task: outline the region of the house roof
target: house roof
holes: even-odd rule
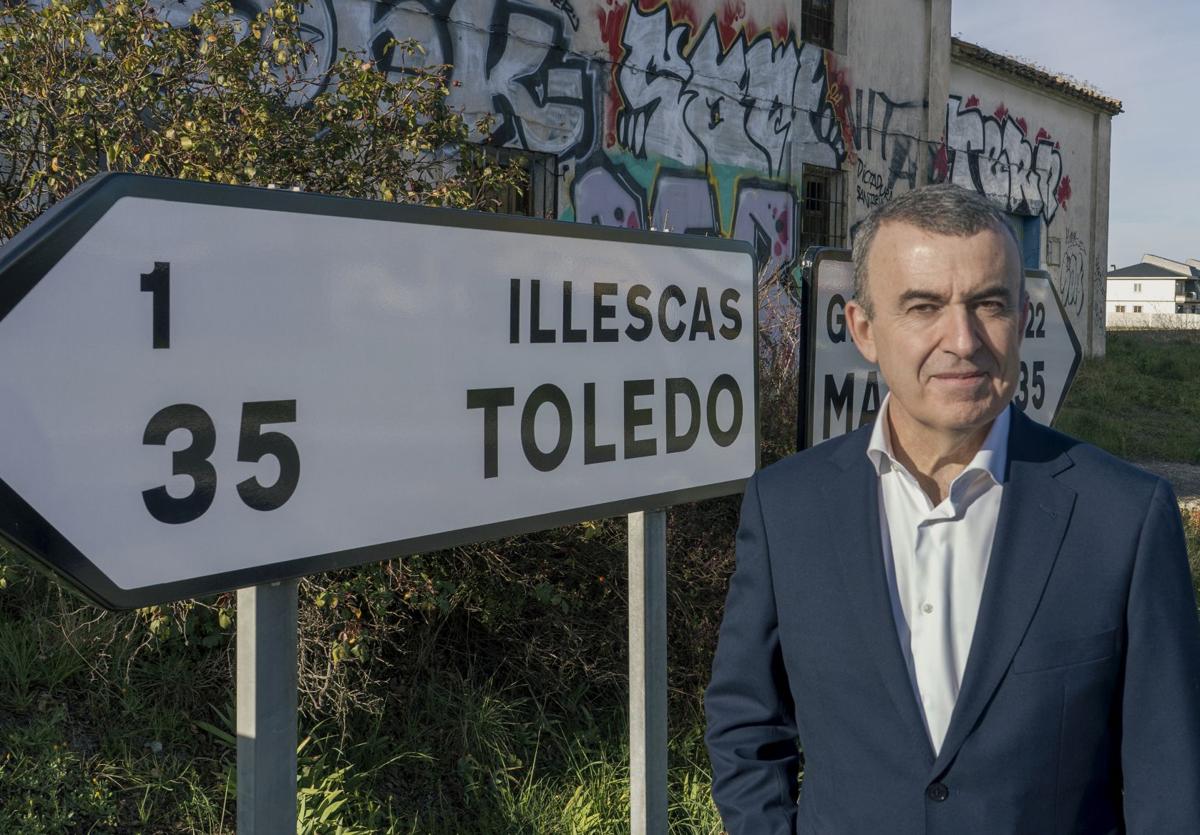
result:
[[[1087,84],[1078,81],[1065,74],[1055,73],[1021,60],[989,50],[981,46],[955,38],[951,38],[951,57],[969,64],[973,64],[1021,78],[1038,86],[1055,91],[1088,104],[1112,115],[1123,112],[1122,102]]]
[[[1143,256],[1142,262],[1159,266],[1185,276],[1200,277],[1200,264],[1193,264],[1191,258],[1188,263],[1148,253]]]
[[[1184,274],[1153,264],[1139,263],[1107,272],[1107,278],[1135,277],[1150,278],[1168,278],[1177,279],[1185,277]]]

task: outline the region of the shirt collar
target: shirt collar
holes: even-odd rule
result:
[[[1011,419],[1011,407],[1006,407],[994,421],[980,448],[970,462],[955,480],[957,482],[962,476],[972,472],[987,472],[996,484],[1002,484],[1007,457],[1008,438]],[[885,396],[875,420],[867,450],[867,455],[876,470],[877,475],[881,475],[894,468],[902,468],[901,464],[894,458],[887,416],[891,395],[889,391]]]

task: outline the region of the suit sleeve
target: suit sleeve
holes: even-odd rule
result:
[[[795,832],[799,750],[791,696],[783,667],[768,549],[755,476],[747,484],[736,543],[736,568],[731,580],[705,705],[708,726],[706,736],[713,772],[713,795],[729,835],[791,835]]]
[[[1122,698],[1121,764],[1123,773],[1126,828],[1128,835],[1167,835],[1200,832],[1200,627],[1178,506],[1170,488],[1160,481],[1154,494],[1143,527],[1133,569],[1126,614],[1127,639]]]

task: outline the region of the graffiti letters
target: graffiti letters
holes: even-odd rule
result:
[[[915,125],[906,123],[903,130],[898,131],[893,123],[894,117],[914,110],[920,106],[917,102],[894,100],[881,90],[859,88],[855,92],[853,143],[856,152],[871,151],[878,148],[882,160],[888,164],[883,188],[889,195],[883,199],[888,199],[897,182],[904,181],[910,189],[916,186],[917,171]]]
[[[994,200],[1011,213],[1041,215],[1047,224],[1052,221],[1060,205],[1065,206],[1070,196],[1070,180],[1062,173],[1062,159],[1057,145],[1044,130],[1040,130],[1032,143],[1027,137],[1027,127],[1024,119],[1015,119],[1001,104],[991,116],[981,110],[975,97],[965,100],[958,96],[950,96],[947,108],[946,146],[944,157],[935,158],[935,172],[944,172],[944,178],[963,187],[972,188]]]
[[[738,183],[732,238],[749,242],[754,248],[760,275],[768,276],[793,266],[796,260],[796,202],[794,193],[778,184],[743,181]]]
[[[699,94],[688,87],[693,71],[682,51],[691,31],[687,24],[673,25],[666,5],[649,14],[643,14],[635,5],[629,9],[622,41],[626,57],[618,73],[618,86],[624,103],[617,117],[617,141],[639,157],[645,158],[648,152],[657,156],[665,156],[692,168],[704,164],[704,152],[690,132],[682,129],[685,108]]]
[[[1082,314],[1086,293],[1085,285],[1088,279],[1089,260],[1083,242],[1074,231],[1067,231],[1061,267],[1059,271],[1057,286],[1060,298],[1065,308],[1077,316]]]
[[[890,200],[893,195],[893,187],[888,184],[888,177],[868,167],[863,159],[859,158],[856,164],[855,184],[857,201],[862,205],[869,208],[879,205]]]
[[[571,54],[567,23],[578,26],[578,18],[569,2],[562,0],[551,9],[518,0],[400,0],[378,0],[373,5],[372,57],[385,72],[404,72],[418,66],[450,65],[454,83],[447,104],[470,114],[494,114],[499,122],[488,138],[492,142],[572,157],[586,155],[596,139],[594,82],[593,71],[585,58]],[[398,55],[390,44],[413,39],[425,50],[424,55]]]
[[[753,246],[760,274],[767,275],[791,269],[797,261],[796,225],[797,203],[794,192],[787,184],[749,178],[738,179],[733,199],[732,222],[722,222],[716,184],[706,176],[685,170],[661,169],[652,186],[653,199],[647,204],[646,191],[624,167],[615,165],[605,154],[599,153],[578,169],[570,191],[577,221],[595,224],[709,235],[723,235],[748,242]]]
[[[702,175],[690,174],[683,172],[665,172],[656,179],[651,210],[651,229],[706,235],[720,235],[720,226],[716,196],[708,179]]]
[[[711,17],[693,42],[694,25],[689,19],[677,24],[666,4],[646,13],[634,3],[627,10],[620,41],[623,58],[615,81],[621,102],[615,121],[614,142],[640,158],[666,157],[688,168],[723,164],[781,175],[791,140],[825,149],[823,155],[809,154],[811,161],[835,167],[845,155],[842,131],[824,92],[825,75],[821,49],[798,43],[792,34],[778,43],[775,30],[754,37],[724,38],[719,20]],[[812,118],[797,121],[797,112],[805,112]]]
[[[592,167],[577,169],[571,192],[576,219],[580,222],[636,229],[643,228],[646,202],[644,189],[622,168],[612,165],[605,154],[597,154]]]
[[[580,18],[569,0],[551,0],[553,6],[560,11],[564,15],[574,31],[578,31],[580,23]]]

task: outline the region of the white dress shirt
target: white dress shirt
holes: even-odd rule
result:
[[[1002,496],[1010,416],[1008,407],[996,419],[977,454],[951,484],[946,498],[936,508],[910,472],[893,455],[887,418],[890,392],[878,412],[867,453],[878,475],[881,535],[893,616],[916,696],[923,709],[926,725],[935,753],[940,750],[959,691],[976,623]]]

